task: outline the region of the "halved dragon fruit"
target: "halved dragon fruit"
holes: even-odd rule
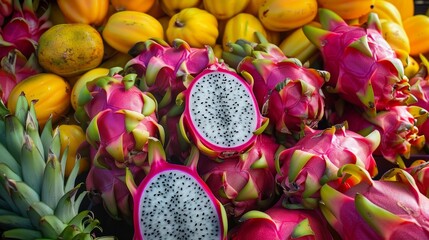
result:
[[[232,70],[228,69],[226,65],[216,64],[198,74],[186,90],[182,93],[185,99],[184,112],[179,123],[183,135],[187,136],[186,132],[188,132],[193,143],[206,155],[213,158],[224,158],[234,156],[247,151],[255,143],[257,134],[262,133],[268,123],[268,119],[263,117],[260,112],[257,102],[252,91],[252,86],[253,78],[247,74],[248,79],[245,79]]]
[[[157,140],[151,139],[149,142],[149,157],[150,171],[137,188],[129,171],[127,171],[126,180],[127,186],[132,194],[134,201],[134,239],[226,239],[227,227],[227,222],[225,210],[221,204],[215,197],[204,182],[199,176],[196,170],[196,167],[199,156],[198,150],[194,147],[191,152],[188,166],[179,165],[168,163],[161,143]]]

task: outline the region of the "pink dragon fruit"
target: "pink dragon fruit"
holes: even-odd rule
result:
[[[374,130],[378,130],[381,135],[381,141],[379,146],[374,153],[374,154],[382,157],[392,163],[397,164],[402,168],[406,168],[402,157],[409,159],[412,151],[421,149],[424,145],[425,139],[424,135],[419,135],[419,126],[428,118],[428,112],[420,107],[414,106],[393,106],[387,111],[379,111],[373,118],[355,107],[346,104],[343,109],[338,111],[330,117],[333,123],[347,121],[350,130],[357,132],[363,135],[365,135]]]
[[[429,199],[429,161],[421,160],[415,160],[409,167],[405,169],[414,179],[418,188],[422,194],[428,197]]]
[[[0,99],[6,104],[10,93],[15,86],[21,81],[28,77],[41,72],[42,70],[38,64],[37,60],[33,54],[27,59],[19,50],[15,49],[9,52],[8,55],[2,58],[0,64]]]
[[[429,198],[420,193],[412,176],[403,169],[394,168],[383,174],[380,180],[373,180],[368,172],[363,168],[357,165],[346,164],[338,170],[338,174],[346,178],[353,178],[359,182],[347,190],[343,192],[337,190],[326,184],[320,189],[321,197],[320,209],[329,223],[339,234],[344,239],[371,239],[375,240],[382,239],[429,239]]]
[[[86,188],[90,193],[91,201],[95,203],[102,203],[104,208],[109,215],[111,217],[116,220],[124,220],[132,224],[133,210],[133,203],[132,196],[127,187],[125,181],[126,170],[122,168],[118,168],[112,161],[105,160],[106,164],[108,164],[108,168],[102,168],[95,166],[91,166],[89,171],[85,178]],[[136,183],[140,183],[145,176],[145,169],[138,165],[130,164],[127,166],[130,170]],[[92,159],[94,157],[96,150],[91,148]]]
[[[87,84],[87,89],[83,89],[79,94],[78,104],[80,109],[84,108],[90,123],[86,128],[87,141],[98,151],[93,160],[95,164],[101,167],[106,165],[105,161],[98,161],[105,159],[114,160],[118,167],[124,167],[130,163],[134,163],[138,166],[142,165],[146,158],[147,141],[151,137],[159,138],[163,143],[164,139],[164,129],[157,121],[156,109],[157,101],[148,93],[144,93],[134,85],[135,74],[129,74],[122,77],[115,71],[119,69],[111,69],[110,75],[97,78]]]
[[[334,126],[321,130],[315,130],[307,127],[305,136],[300,139],[295,146],[281,151],[277,157],[278,165],[278,173],[276,179],[283,189],[285,198],[283,204],[288,208],[302,208],[313,209],[318,207],[318,203],[320,199],[320,189],[323,184],[327,183],[339,188],[347,188],[347,184],[353,184],[348,182],[342,183],[343,180],[337,176],[338,169],[345,164],[353,164],[361,166],[369,171],[372,177],[377,174],[377,166],[372,154],[378,146],[380,142],[380,134],[376,129],[365,137],[347,129],[343,124]]]
[[[37,16],[34,4],[32,0],[24,0],[22,6],[20,0],[13,0],[13,10],[11,18],[7,23],[2,26],[0,33],[0,59],[6,56],[12,49],[18,49],[24,56],[28,58],[35,52],[37,43],[42,33],[46,31],[52,24],[48,19],[50,11],[50,3],[38,6],[37,10],[42,12],[41,16]]]
[[[429,111],[429,73],[428,75],[429,67],[429,62],[424,55],[420,55],[421,63],[420,68],[416,75],[410,79],[411,88],[411,92],[418,100],[417,102],[412,104],[413,105],[421,107],[428,111]],[[419,130],[420,134],[425,136],[425,139],[429,139],[429,121],[425,121],[420,127],[419,125]],[[426,144],[426,151],[429,152],[429,141],[426,141],[425,146]]]
[[[264,210],[271,206],[273,202],[277,197],[277,189],[274,177],[276,172],[274,155],[279,147],[274,137],[264,134],[260,134],[257,138],[255,145],[247,152],[237,157],[227,159],[220,162],[216,162],[211,159],[200,157],[198,171],[200,175],[217,198],[225,207],[227,215],[230,219],[237,219],[250,210]]]
[[[192,48],[185,41],[178,39],[174,40],[171,46],[166,42],[161,39],[150,39],[144,42],[140,42],[131,49],[130,54],[135,57],[129,61],[125,66],[126,72],[135,72],[141,79],[139,83],[139,88],[143,91],[152,92],[159,103],[161,117],[164,113],[169,110],[168,106],[174,105],[176,96],[185,89],[194,76],[200,73],[201,71],[217,61],[212,50],[208,45],[206,48]]]
[[[287,209],[279,206],[275,206],[263,212],[255,210],[250,211],[243,215],[241,224],[231,230],[228,235],[230,240],[246,240],[250,239],[267,240],[274,240],[295,239],[306,240],[323,239],[325,240],[334,239],[328,230],[328,225],[319,212],[315,210],[291,209]]]
[[[253,94],[251,83],[252,81],[250,74],[248,79],[243,78],[224,64],[216,64],[204,70],[196,76],[187,89],[178,96],[178,99],[184,99],[184,111],[181,117],[179,124],[182,134],[188,141],[196,145],[201,152],[213,159],[220,158],[225,158],[236,156],[249,150],[254,144],[258,135],[261,134],[268,124],[268,119],[263,117],[260,112],[255,98]]]
[[[4,23],[5,18],[9,17],[12,14],[13,10],[13,4],[12,0],[0,0],[0,25],[1,27]]]
[[[317,46],[321,52],[324,64],[324,69],[331,74],[330,80],[327,84],[330,92],[337,93],[345,100],[364,109],[369,114],[374,116],[378,110],[384,110],[389,108],[394,105],[401,105],[411,102],[415,100],[410,93],[410,86],[407,78],[404,74],[404,68],[401,61],[386,41],[381,34],[379,20],[377,14],[373,13],[369,14],[367,23],[363,26],[353,26],[349,25],[339,16],[331,10],[321,8],[319,11],[320,21],[324,29],[308,25],[303,27],[304,32],[311,42]]]
[[[282,133],[298,135],[297,138],[299,138],[305,126],[316,127],[323,116],[324,110],[324,96],[321,90],[325,82],[330,78],[328,72],[303,67],[299,59],[287,58],[283,53],[279,47],[266,41],[260,34],[256,33],[259,39],[260,43],[252,43],[239,40],[235,43],[230,44],[232,50],[228,52],[225,61],[236,65],[237,72],[244,74],[251,74],[254,80],[253,90],[259,106],[263,115],[268,117],[271,123],[278,132]]]
[[[226,213],[222,205],[215,197],[204,182],[199,176],[196,169],[199,156],[197,148],[193,147],[188,160],[188,166],[173,164],[167,162],[164,150],[160,142],[156,140],[149,140],[149,159],[150,170],[141,183],[137,186],[133,181],[130,171],[127,171],[126,180],[127,185],[133,196],[134,202],[134,239],[226,239],[227,225]]]

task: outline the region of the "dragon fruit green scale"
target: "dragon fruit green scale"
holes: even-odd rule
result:
[[[415,99],[410,93],[410,85],[407,78],[404,74],[404,68],[401,61],[387,42],[383,37],[380,30],[380,23],[377,14],[373,13],[369,14],[367,23],[363,26],[357,26],[349,25],[339,16],[331,10],[321,8],[319,11],[320,21],[324,29],[308,25],[303,27],[303,30],[308,39],[320,49],[324,63],[324,69],[332,74],[330,80],[327,84],[330,91],[338,93],[341,98],[364,109],[371,115],[375,115],[376,111],[388,109],[391,105],[401,105],[415,101]]]

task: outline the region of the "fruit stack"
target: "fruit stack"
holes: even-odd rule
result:
[[[274,0],[134,0],[0,0],[0,225],[1,239],[351,239],[429,239],[429,140],[429,36],[429,11],[425,2],[386,0],[306,0],[296,1]]]

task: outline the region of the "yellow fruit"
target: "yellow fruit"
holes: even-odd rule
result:
[[[429,53],[429,46],[428,42],[429,36],[429,17],[425,15],[415,15],[408,18],[403,21],[403,27],[408,37],[410,44],[410,55],[414,56],[418,56],[420,54],[424,54]]]
[[[61,11],[64,15],[66,19],[69,23],[81,23],[93,25],[98,26],[102,24],[105,19],[107,15],[109,4],[109,0],[72,0],[74,1],[66,0],[57,0],[58,5]]]
[[[218,22],[216,18],[210,13],[205,10],[197,8],[185,8],[178,13],[172,16],[169,22],[168,27],[166,31],[167,38],[169,43],[172,44],[173,40],[177,38],[181,39],[185,41],[192,47],[202,48],[206,45],[213,46],[215,45],[219,34],[218,26]]]
[[[382,33],[383,37],[389,44],[396,53],[399,59],[403,62],[404,66],[408,65],[407,64],[408,58],[410,51],[410,43],[407,35],[404,29],[400,25],[395,22],[387,20],[382,19],[380,22],[381,22]]]
[[[179,12],[183,9],[188,8],[197,7],[201,4],[201,0],[158,0],[160,1],[160,5],[164,12],[170,17]]]
[[[80,162],[79,169],[78,173],[81,173],[89,169],[90,164],[89,163],[89,158],[81,157],[78,152],[80,146],[86,141],[86,137],[85,133],[81,127],[77,125],[71,124],[62,124],[58,126],[61,146],[60,153],[62,157],[67,146],[68,150],[65,168],[65,177],[67,178],[70,174],[75,165],[76,159],[80,157]]]
[[[131,55],[119,52],[118,52],[109,58],[104,61],[103,62],[103,63],[99,65],[99,68],[107,68],[109,69],[115,67],[120,67],[124,68],[127,62],[132,59]]]
[[[72,89],[70,98],[71,100],[71,104],[73,109],[76,110],[78,106],[78,97],[80,92],[83,91],[87,91],[86,87],[86,83],[95,79],[95,78],[108,75],[109,71],[109,69],[108,68],[104,68],[98,67],[100,68],[95,68],[85,73],[77,80]]]
[[[37,118],[40,126],[43,127],[51,115],[54,123],[67,114],[70,107],[70,100],[71,88],[69,84],[65,79],[58,75],[50,73],[39,73],[25,79],[16,85],[12,90],[9,96],[7,104],[8,109],[10,109],[14,113],[17,100],[22,92],[25,94],[28,102],[35,100],[37,100],[34,106],[35,108]]]
[[[420,66],[416,59],[410,56],[409,55],[408,62],[408,63],[404,70],[404,74],[410,79],[419,71]]]
[[[76,24],[62,24],[54,25],[41,35],[38,43],[37,52],[38,61],[43,68],[48,71],[64,77],[69,77],[78,75],[90,69],[97,67],[102,62],[104,51],[103,41],[101,36],[96,29],[87,24]]]
[[[223,35],[223,39],[222,42],[224,51],[228,48],[227,45],[229,43],[233,43],[239,39],[243,39],[252,42],[259,42],[254,32],[259,32],[267,39],[267,35],[265,29],[259,19],[253,15],[248,13],[240,13],[228,20],[226,23]]]
[[[346,20],[359,18],[369,13],[374,5],[374,0],[317,0],[319,7],[329,9],[335,12],[344,19]]]
[[[401,15],[402,20],[404,20],[414,15],[414,0],[386,0],[394,4],[399,11]]]
[[[293,31],[283,39],[279,46],[280,48],[287,57],[295,58],[299,59],[303,64],[315,55],[319,52],[316,46],[310,42],[303,32],[302,27],[300,27]],[[321,24],[313,21],[307,25],[309,25],[321,28]]]
[[[102,32],[103,39],[111,46],[121,53],[126,53],[138,42],[147,40],[150,38],[159,38],[163,39],[164,33],[163,27],[157,19],[146,13],[134,11],[120,11],[111,15],[106,23]]]
[[[247,6],[250,0],[203,0],[204,9],[205,9],[212,14],[218,19],[224,20],[232,17],[239,13],[243,12],[244,10]]]
[[[381,20],[383,19],[387,20],[392,21],[402,26],[402,22],[401,15],[398,9],[390,2],[386,0],[375,0],[374,7],[372,11],[376,13]]]
[[[155,1],[156,0],[131,0],[133,1],[127,0],[110,0],[111,3],[114,8],[118,11],[122,11],[126,10],[142,12],[146,12],[154,5]]]
[[[266,29],[274,31],[288,31],[302,26],[312,21],[315,17],[317,13],[318,7],[316,0],[292,0],[288,1],[280,0],[267,0],[259,9],[258,17]]]
[[[263,4],[265,0],[250,0],[247,6],[244,11],[244,12],[252,14],[256,16],[258,16],[259,9]]]

